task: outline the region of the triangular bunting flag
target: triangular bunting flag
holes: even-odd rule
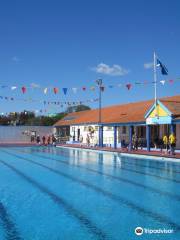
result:
[[[48,87],[44,88],[44,94],[47,94],[48,88],[46,88]]]
[[[23,86],[21,89],[22,89],[23,95],[26,91],[26,87]]]
[[[72,89],[73,93],[77,93],[77,88],[75,87],[73,88]]]
[[[12,86],[11,89],[12,90],[14,90],[18,88],[16,86]]]
[[[58,92],[58,88],[56,87],[54,87],[53,90],[56,95]]]
[[[91,91],[94,91],[95,89],[94,85],[93,87],[92,85],[90,88]]]
[[[128,89],[129,91],[132,86],[130,83],[128,84],[126,84],[127,89]]]
[[[63,88],[63,92],[65,96],[67,93],[68,88]]]
[[[165,80],[161,80],[160,82],[163,86],[165,84]]]

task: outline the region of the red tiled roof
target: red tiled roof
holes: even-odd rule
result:
[[[147,101],[144,101],[131,103],[120,105],[111,106],[103,108],[102,109],[102,118],[101,122],[104,123],[116,123],[141,122],[145,122],[145,118],[144,117],[147,112],[153,104],[155,100],[151,100]],[[79,124],[89,124],[98,123],[99,115],[99,109],[91,109],[93,110],[88,110],[80,112],[76,112],[68,114],[68,115],[61,120],[58,121],[54,126],[72,125]],[[179,118],[180,116],[180,95],[176,96],[170,97],[166,97],[159,100],[168,108],[168,110],[172,113],[175,118]]]

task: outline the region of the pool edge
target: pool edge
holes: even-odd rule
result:
[[[114,151],[113,150],[111,151],[100,149],[102,150],[97,149],[93,149],[92,147],[92,149],[82,148],[67,146],[55,146],[58,148],[72,149],[76,150],[85,151],[95,151],[101,153],[105,153],[103,152],[107,153],[112,154],[112,153],[119,156],[134,157],[142,159],[147,158],[145,159],[156,160],[160,160],[174,162],[180,163],[180,158],[174,158],[162,156],[158,156],[150,155],[151,154],[147,155],[143,154],[127,153]]]

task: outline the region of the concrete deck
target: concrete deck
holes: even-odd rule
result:
[[[116,149],[108,147],[102,147],[104,148],[98,147],[89,147],[84,145],[74,144],[57,144],[57,146],[71,148],[94,150],[103,151],[114,152],[121,153],[125,153],[130,155],[134,155],[149,156],[165,158],[174,159],[180,160],[180,154],[179,152],[174,155],[169,154],[164,151],[161,152],[156,150],[153,150],[149,152],[146,150],[139,149],[136,151],[134,150],[130,151],[126,148],[118,148]]]

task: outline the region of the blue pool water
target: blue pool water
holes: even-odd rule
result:
[[[8,148],[2,147],[0,149],[0,240],[6,239],[11,240],[88,240],[105,239],[120,240],[149,239],[166,239],[171,240],[180,239],[180,164],[172,162],[158,161],[147,159],[139,159],[123,157],[119,155],[111,153],[101,153],[90,151],[59,148],[47,147],[12,147]],[[160,229],[173,230],[173,233],[161,234],[149,234],[145,233],[140,236],[135,235],[134,230],[137,226],[148,229]]]

